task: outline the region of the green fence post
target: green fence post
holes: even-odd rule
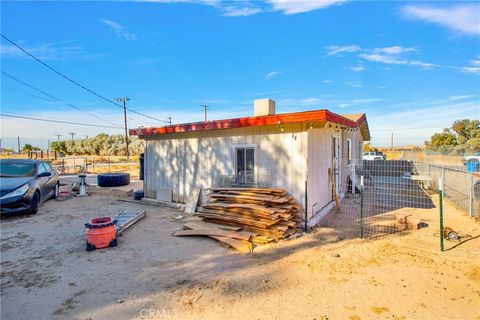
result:
[[[443,184],[443,180],[440,176],[439,181],[439,200],[440,220],[440,237],[441,251],[443,252],[445,251],[444,244],[444,222],[443,203],[443,191],[444,187]]]
[[[361,176],[360,185],[360,192],[361,196],[360,201],[360,237],[363,238],[364,238],[364,226],[363,222],[364,206],[364,178],[365,177]]]

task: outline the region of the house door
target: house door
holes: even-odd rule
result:
[[[332,169],[334,177],[335,184],[336,186],[337,196],[339,196],[338,193],[339,188],[340,190],[340,141],[339,137],[332,136]],[[333,199],[333,190],[332,192],[332,201]]]

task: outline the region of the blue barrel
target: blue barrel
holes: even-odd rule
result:
[[[471,161],[467,163],[467,172],[478,172],[479,170],[479,165],[480,163],[479,162],[475,162]]]

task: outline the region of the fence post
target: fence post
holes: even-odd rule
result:
[[[364,238],[364,226],[363,222],[364,208],[364,178],[363,174],[360,178],[360,196],[361,194],[360,201],[360,237],[363,238]]]
[[[65,167],[64,158],[62,158],[62,174],[65,174]]]
[[[443,252],[445,251],[444,244],[444,222],[443,203],[443,192],[444,190],[443,179],[441,176],[439,179],[439,199],[440,219],[440,239],[441,251]]]
[[[473,182],[473,173],[467,173],[469,176],[469,212],[469,216],[472,217],[473,217],[473,189],[474,185]]]

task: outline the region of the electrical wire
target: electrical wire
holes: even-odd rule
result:
[[[94,91],[86,87],[74,80],[52,67],[35,56],[2,34],[0,32],[0,36],[4,39],[23,52],[41,64],[55,73],[62,77],[81,88],[94,95],[101,99],[121,108],[125,108],[122,105],[117,103]],[[168,121],[160,119],[147,115],[126,107],[127,110],[136,114],[161,122],[168,123]]]
[[[121,127],[98,125],[83,123],[67,121],[41,118],[23,116],[15,115],[0,113],[1,118],[2,117],[6,117],[23,119],[40,121],[58,123],[87,126],[94,127],[106,128],[121,129],[125,129]]]
[[[41,93],[42,94],[54,100],[65,104],[70,107],[74,109],[85,113],[91,116],[108,123],[114,126],[118,126],[119,128],[119,125],[115,123],[103,118],[96,115],[90,112],[61,99],[54,96],[30,84],[11,75],[7,73],[0,69],[0,73],[5,76],[29,88]]]

